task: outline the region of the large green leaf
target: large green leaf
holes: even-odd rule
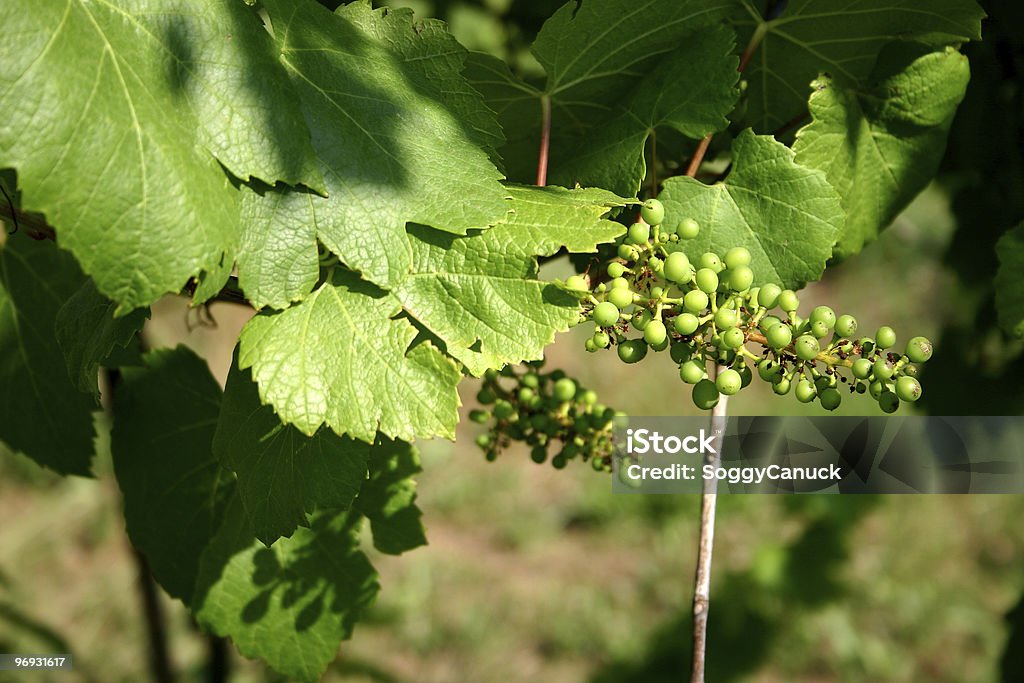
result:
[[[501,62],[475,55],[466,74],[496,112],[509,140],[501,151],[510,179],[529,182],[535,178],[544,100],[550,104],[553,137],[549,177],[570,186],[574,183],[595,184],[595,179],[575,176],[562,166],[575,153],[573,140],[585,137],[588,131],[598,130],[619,113],[617,103],[635,91],[639,99],[642,93],[637,87],[665,56],[687,48],[683,38],[723,17],[734,0],[605,0],[581,3],[568,1],[546,21],[531,50],[548,76],[543,87],[534,87],[517,79]],[[721,54],[695,54],[698,62],[687,70],[698,77],[707,71],[714,79],[715,101],[723,83],[718,82]],[[699,113],[695,112],[684,133],[707,128]],[[663,111],[676,108],[668,99],[657,105]],[[667,98],[688,95],[674,89],[662,95]],[[724,85],[728,91],[736,80],[731,73]],[[557,151],[563,145],[568,147],[564,154]],[[630,145],[629,154],[635,153],[635,147]],[[718,112],[715,121],[725,112]]]
[[[572,252],[591,252],[599,244],[611,241],[625,230],[622,225],[603,218],[612,207],[624,205],[624,200],[603,190],[523,187],[510,187],[513,211],[506,222],[483,232],[459,238],[422,227],[409,230],[414,253],[413,272],[394,291],[405,310],[444,342],[447,353],[462,362],[471,373],[479,375],[488,368],[538,358],[557,332],[564,331],[579,315],[578,301],[538,278],[535,256],[553,254],[563,247]]]
[[[645,148],[649,137],[659,128],[670,128],[692,139],[698,139],[725,128],[728,124],[726,117],[735,105],[738,94],[738,58],[732,55],[736,35],[723,25],[703,28],[681,38],[678,47],[635,83],[630,95],[619,95],[615,100],[618,104],[612,117],[579,136],[555,135],[551,153],[557,161],[550,176],[551,182],[569,186],[580,184],[604,187],[626,196],[635,196],[646,174]]]
[[[492,146],[500,133],[481,97],[468,87],[461,73],[466,51],[436,22],[415,23],[409,10],[372,10],[368,2],[356,2],[331,13],[312,0],[269,0],[265,2],[282,60],[293,79],[330,197],[312,202],[317,237],[348,265],[379,285],[388,286],[403,278],[413,258],[405,233],[405,222],[415,222],[458,233],[495,224],[506,212],[501,176],[481,146]],[[310,246],[308,229],[284,238]],[[287,223],[272,229],[288,230]]]
[[[223,526],[202,556],[200,575],[191,608],[201,626],[221,636],[229,636],[243,655],[262,658],[278,672],[301,681],[316,682],[336,655],[340,641],[350,636],[356,620],[375,597],[379,587],[373,567],[359,548],[358,535],[360,516],[349,513],[321,514],[313,518],[310,528],[299,528],[291,538],[280,539],[268,548],[254,539],[240,502],[229,506]]]
[[[21,451],[41,464],[64,474],[89,475],[93,450],[93,430],[92,412],[97,406],[93,397],[79,391],[69,372],[55,332],[56,320],[61,309],[83,283],[84,277],[72,257],[49,242],[37,242],[20,233],[9,237],[0,246],[0,437],[12,450]]]
[[[761,43],[744,71],[748,82],[746,122],[759,132],[770,133],[807,110],[808,84],[822,72],[856,85],[871,73],[882,46],[894,40],[917,41],[936,47],[981,38],[981,19],[985,14],[974,0],[859,0],[839,4],[832,0],[792,0],[778,5],[784,8],[780,17],[765,22],[752,0],[740,0],[733,14],[742,46],[758,29],[764,33]]]
[[[111,443],[115,472],[123,495],[127,530],[133,544],[146,556],[154,575],[169,594],[188,603],[193,593],[202,552],[219,528],[225,507],[234,487],[231,473],[220,467],[211,450],[222,393],[204,361],[185,347],[153,351],[145,355],[145,367],[124,369],[123,383],[114,387],[114,422]]]
[[[942,156],[950,124],[967,87],[969,68],[966,57],[951,48],[934,52],[914,44],[894,43],[883,50],[873,71],[862,86],[824,76],[815,81],[809,104],[813,122],[799,132],[793,148],[799,164],[822,170],[841,196],[848,219],[834,251],[837,257],[849,256],[873,240],[934,176]]]
[[[416,484],[413,477],[422,470],[418,453],[409,443],[384,440],[373,451],[370,458],[370,477],[363,486],[355,503],[355,509],[370,520],[375,549],[388,554],[401,554],[427,543],[419,509],[415,504]]]
[[[996,249],[999,260],[999,267],[995,279],[995,300],[1000,324],[1007,333],[1019,338],[1024,338],[1024,283],[1021,276],[1024,271],[1024,223],[1021,223],[1004,235],[997,244]]]
[[[694,259],[707,250],[722,253],[735,245],[749,248],[756,283],[775,282],[794,289],[820,277],[843,225],[844,216],[839,197],[822,172],[795,164],[792,151],[769,136],[757,136],[747,129],[733,143],[733,169],[724,182],[706,185],[692,178],[678,177],[667,179],[660,197],[666,208],[666,223],[673,226],[685,217],[695,218],[701,225],[700,236],[685,243],[685,252]]]
[[[298,526],[306,524],[307,514],[315,512],[318,508],[348,509],[367,477],[369,455],[376,447],[321,429],[310,438],[290,425],[283,425],[271,408],[260,403],[257,387],[248,370],[240,370],[234,363],[228,377],[213,446],[215,453],[223,466],[236,473],[239,497],[256,537],[268,545],[282,536],[290,536]]]
[[[453,363],[427,342],[410,347],[417,331],[407,319],[397,318],[401,306],[396,299],[366,283],[338,273],[333,282],[326,282],[302,302],[280,313],[256,315],[243,329],[240,341],[239,367],[252,369],[262,401],[272,405],[280,418],[310,436],[325,422],[333,431],[372,443],[378,431],[387,436],[406,439],[422,436],[442,435],[453,439],[459,398],[455,388],[461,376]]]
[[[114,318],[116,304],[99,293],[91,279],[87,279],[59,310],[55,323],[55,332],[64,355],[65,361],[72,380],[80,391],[91,393],[99,399],[98,372],[100,365],[107,361],[118,348],[123,350],[141,329],[149,314],[149,309],[137,309],[125,316]]]
[[[0,166],[18,169],[24,209],[43,213],[59,232],[62,245],[72,251],[103,292],[127,309],[148,304],[167,291],[178,291],[187,279],[219,263],[224,252],[232,256],[238,233],[236,198],[217,159],[238,176],[322,186],[313,158],[308,131],[298,111],[290,85],[254,12],[239,2],[168,0],[157,7],[144,0],[99,3],[80,0],[19,0],[0,4],[0,22],[7,34],[0,69],[0,107],[6,123],[0,129]]]

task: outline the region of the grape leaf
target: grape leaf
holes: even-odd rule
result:
[[[419,508],[415,504],[416,486],[413,476],[422,471],[418,453],[410,444],[400,441],[382,441],[373,451],[370,458],[370,476],[360,491],[354,508],[369,519],[375,548],[384,553],[397,555],[427,544]]]
[[[744,246],[751,252],[755,283],[776,282],[786,287],[797,288],[820,277],[844,222],[839,196],[827,181],[823,172],[797,165],[791,150],[769,136],[759,136],[746,129],[733,142],[733,169],[724,182],[708,185],[688,177],[667,178],[660,198],[666,209],[666,224],[674,226],[685,217],[695,218],[701,225],[699,237],[686,242],[684,249],[693,260],[706,251],[721,253],[734,246]]]
[[[35,241],[23,234],[14,234],[0,244],[0,417],[0,437],[11,449],[23,452],[40,464],[64,474],[89,475],[94,433],[92,412],[97,406],[93,398],[79,391],[68,370],[55,333],[56,321],[61,308],[82,284],[84,277],[70,254],[60,250],[52,243]]]
[[[298,526],[306,524],[307,515],[319,508],[348,509],[367,476],[369,455],[376,447],[321,429],[310,438],[293,427],[282,424],[271,408],[260,403],[257,387],[248,370],[239,370],[236,362],[230,370],[213,443],[214,452],[223,466],[236,474],[240,501],[257,538],[268,545],[282,536],[290,536]]]
[[[336,432],[372,443],[378,430],[387,436],[410,440],[417,436],[441,435],[453,439],[459,399],[455,388],[461,376],[454,364],[429,343],[409,347],[417,331],[407,319],[393,319],[400,311],[400,303],[391,296],[346,274],[336,273],[333,281],[324,283],[305,300],[279,313],[257,315],[244,327],[240,339],[239,368],[251,368],[263,402],[271,404],[282,421],[292,424],[309,436],[325,423]]]
[[[280,539],[268,548],[255,540],[239,500],[229,506],[223,526],[202,556],[200,573],[192,609],[201,627],[231,639],[243,655],[262,658],[278,672],[301,681],[316,682],[335,657],[340,641],[350,636],[356,620],[375,597],[379,587],[376,573],[358,546],[359,516],[347,512],[315,515],[309,528],[299,528],[291,538]]]
[[[123,384],[114,387],[114,425],[110,439],[115,473],[124,498],[124,510],[128,533],[134,545],[146,556],[154,576],[170,595],[188,602],[191,598],[199,570],[200,556],[217,531],[234,486],[230,472],[221,468],[211,450],[222,393],[204,361],[183,346],[175,349],[162,349],[145,354],[145,367],[124,369]]]
[[[951,48],[933,52],[914,44],[894,43],[882,50],[874,71],[861,87],[822,75],[816,82],[809,104],[813,122],[799,131],[794,147],[797,163],[824,171],[830,183],[840,193],[847,220],[834,252],[838,258],[853,254],[875,238],[933,178],[943,155],[947,133],[958,105],[965,93],[970,72],[966,57]]]
[[[917,41],[936,47],[981,38],[981,21],[984,13],[974,0],[932,0],[924,4],[918,0],[860,0],[840,6],[831,0],[793,0],[780,4],[784,9],[781,16],[766,22],[750,0],[742,0],[732,14],[742,46],[759,29],[765,33],[757,51],[746,66],[745,77],[749,85],[746,95],[747,110],[743,119],[757,131],[768,133],[807,111],[807,85],[822,72],[857,85],[870,74],[882,47],[893,40]]]
[[[497,60],[473,56],[466,74],[496,112],[509,140],[500,151],[510,178],[521,181],[534,180],[542,121],[542,100],[550,103],[552,139],[549,177],[569,185],[578,181],[592,184],[591,178],[575,178],[561,167],[576,152],[558,153],[561,138],[584,139],[589,131],[600,129],[617,111],[612,103],[630,92],[667,55],[681,48],[685,36],[724,17],[734,0],[678,0],[670,3],[657,0],[606,0],[602,2],[567,2],[545,22],[531,50],[547,74],[546,84],[538,89],[519,80]],[[698,75],[715,57],[702,55]]]
[[[610,242],[624,231],[623,225],[604,219],[610,208],[623,205],[626,201],[604,190],[511,186],[513,212],[506,222],[480,233],[459,238],[422,227],[409,228],[414,253],[413,272],[394,289],[405,310],[444,342],[447,353],[462,362],[471,373],[478,375],[489,367],[499,367],[507,363],[540,358],[544,347],[552,341],[556,332],[565,330],[579,315],[578,301],[538,278],[535,256],[553,254],[563,247],[572,252],[593,252],[597,244]]]
[[[0,110],[5,111],[5,124],[0,130],[0,166],[18,169],[23,208],[43,213],[101,291],[128,310],[148,304],[233,253],[238,231],[236,197],[217,159],[238,176],[323,185],[313,161],[309,136],[282,68],[275,63],[270,42],[252,10],[237,2],[170,0],[157,13],[148,2],[101,3],[23,0],[0,4],[0,23],[8,34],[0,68]]]
[[[678,47],[637,82],[631,94],[618,97],[620,104],[615,115],[580,137],[555,136],[551,153],[559,162],[550,176],[552,182],[568,186],[578,184],[604,187],[625,196],[635,196],[646,174],[645,148],[649,137],[659,127],[671,128],[690,138],[698,139],[725,128],[728,124],[726,117],[735,105],[739,92],[736,86],[739,76],[737,70],[738,58],[732,56],[736,36],[728,27],[705,27],[681,38]],[[703,64],[702,69],[693,68],[693,64]]]
[[[310,193],[256,186],[241,188],[241,210],[245,229],[242,234],[237,259],[239,285],[252,305],[258,309],[267,306],[280,309],[307,296],[316,284],[319,273],[316,233],[317,227],[315,206],[325,200]]]
[[[111,356],[117,347],[124,348],[141,329],[149,314],[149,309],[136,309],[124,317],[114,318],[116,304],[99,293],[91,279],[85,279],[79,288],[64,304],[58,312],[55,322],[56,336],[62,350],[69,374],[79,391],[90,393],[99,400],[98,370]]]
[[[1007,333],[1018,338],[1024,338],[1024,287],[1021,282],[1021,274],[1024,270],[1024,223],[1020,223],[1002,236],[996,246],[1000,266],[995,277],[995,302],[1000,324]]]
[[[461,73],[466,51],[436,22],[415,23],[409,10],[372,10],[369,3],[359,2],[340,7],[333,15],[314,1],[268,0],[264,5],[269,14],[283,63],[290,73],[308,124],[330,198],[313,204],[317,237],[350,267],[381,286],[389,286],[406,275],[412,260],[404,223],[418,222],[456,233],[493,224],[503,217],[506,207],[500,174],[478,143],[493,142],[498,129],[480,97],[470,89]],[[308,233],[286,238],[309,244]]]

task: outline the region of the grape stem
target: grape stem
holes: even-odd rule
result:
[[[694,582],[693,613],[693,651],[691,677],[691,683],[704,683],[705,663],[707,639],[707,623],[710,599],[710,585],[717,497],[717,477],[703,479],[703,488],[701,500],[701,520],[699,532],[697,563]],[[722,437],[725,430],[727,414],[728,396],[722,394],[711,415],[710,429],[718,444],[724,443]],[[707,453],[704,464],[718,468],[720,462],[720,454],[716,453]],[[725,367],[714,365],[714,379]]]
[[[536,185],[542,187],[546,185],[550,142],[551,126],[551,101],[549,95],[545,94],[540,98],[542,118],[542,126],[537,170]]]
[[[853,364],[853,359],[848,358],[844,359],[823,351],[817,354],[815,361],[824,363],[832,367],[838,366],[850,368]],[[758,343],[768,348],[770,348],[766,338],[760,333],[752,331],[748,333],[748,340]],[[795,355],[795,351],[794,344],[792,343],[783,350]]]

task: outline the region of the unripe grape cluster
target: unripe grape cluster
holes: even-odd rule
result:
[[[593,287],[587,275],[573,275],[564,284],[582,298],[584,319],[595,323],[595,333],[584,343],[590,353],[613,348],[621,361],[635,364],[651,352],[667,351],[678,365],[681,381],[691,385],[694,405],[703,410],[714,409],[722,395],[733,395],[750,384],[755,375],[769,384],[777,395],[793,394],[800,403],[817,401],[826,410],[835,410],[842,403],[843,391],[870,394],[886,414],[896,411],[902,402],[915,402],[922,394],[917,365],[932,357],[932,345],[924,336],[908,340],[902,353],[895,352],[897,338],[891,327],[883,326],[872,336],[858,336],[858,321],[849,314],[838,315],[828,306],[818,306],[805,317],[801,317],[799,296],[793,291],[769,282],[756,288],[749,250],[736,246],[721,254],[706,252],[693,262],[680,248],[680,243],[698,236],[700,225],[688,217],[675,226],[664,225],[664,206],[656,199],[648,199],[641,208],[641,222],[634,223],[617,246],[617,257],[606,265],[607,280]],[[708,374],[709,365],[720,368],[714,377]]]
[[[612,423],[617,412],[599,403],[596,393],[583,387],[559,369],[546,373],[540,372],[543,362],[530,362],[519,372],[511,366],[486,372],[476,399],[484,408],[472,410],[469,415],[471,421],[487,426],[487,431],[477,437],[476,442],[491,462],[515,441],[529,445],[531,459],[538,464],[549,462],[557,469],[562,469],[573,459],[588,461],[596,471],[611,471],[613,444]]]

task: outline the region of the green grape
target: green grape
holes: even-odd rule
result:
[[[799,308],[799,298],[792,290],[786,289],[780,293],[778,300],[778,306],[787,313],[791,313],[795,311]]]
[[[638,362],[646,356],[648,348],[647,344],[643,340],[637,339],[626,340],[618,344],[617,350],[618,356],[622,362],[629,364]]]
[[[615,325],[619,319],[619,309],[612,302],[606,301],[597,304],[592,313],[592,320],[600,327],[609,327]]]
[[[919,368],[914,365],[908,365],[903,368],[903,373],[908,376],[913,377],[917,377],[919,374]]]
[[[493,412],[495,418],[499,420],[505,420],[511,418],[516,412],[515,407],[507,400],[503,399],[496,401]]]
[[[778,318],[774,316],[766,316],[760,321],[759,326],[762,332],[766,332],[776,326],[783,322]]]
[[[587,292],[590,288],[588,280],[582,275],[577,274],[567,278],[565,284],[570,289],[577,292]]]
[[[608,347],[610,343],[610,338],[608,334],[599,329],[593,334],[592,341],[596,349],[604,349]]]
[[[776,361],[767,358],[760,360],[757,364],[757,369],[760,378],[765,381],[774,384],[781,380],[783,376],[783,367]]]
[[[650,226],[643,223],[635,223],[629,227],[627,234],[628,240],[634,244],[645,244],[649,241],[650,235]]]
[[[842,396],[836,388],[829,387],[823,390],[820,395],[820,403],[823,408],[830,411],[833,411],[838,408],[842,401]]]
[[[717,389],[721,394],[729,396],[734,395],[739,392],[742,387],[742,379],[739,373],[732,369],[726,369],[719,372],[715,385]]]
[[[633,246],[623,243],[617,249],[617,256],[622,259],[627,261],[631,261],[635,259],[637,255],[637,251]]]
[[[778,395],[786,395],[790,391],[791,385],[791,380],[782,377],[779,382],[773,384],[772,387],[773,391]]]
[[[662,297],[664,293],[664,289],[659,286],[655,286],[650,289],[650,294],[651,298],[657,299]]]
[[[923,390],[920,383],[917,379],[907,376],[902,376],[897,379],[895,387],[895,392],[898,398],[904,401],[911,402],[917,401],[920,397]]]
[[[474,409],[469,412],[469,419],[474,422],[480,424],[487,422],[490,418],[490,413],[484,410]]]
[[[724,266],[718,255],[712,252],[706,252],[699,257],[697,268],[705,268],[713,270],[716,274],[722,270]]]
[[[530,457],[533,462],[537,464],[541,464],[545,462],[547,458],[547,452],[546,447],[542,445],[538,445],[531,449]]]
[[[781,294],[782,290],[779,286],[773,283],[767,283],[761,286],[757,298],[757,303],[761,306],[767,309],[771,309],[775,307]]]
[[[730,269],[728,272],[727,282],[732,289],[738,292],[743,292],[750,288],[754,277],[753,271],[747,266],[743,265]]]
[[[858,325],[857,320],[852,316],[847,314],[841,316],[836,320],[835,329],[840,336],[850,338],[856,333]]]
[[[905,353],[911,362],[916,363],[922,363],[926,362],[931,358],[933,351],[933,347],[930,341],[926,338],[922,336],[917,336],[909,340],[907,344]]]
[[[745,294],[746,299],[753,307],[756,303],[759,295],[760,287],[751,287]]]
[[[863,382],[857,382],[855,386],[855,391],[859,394],[864,394],[867,390],[867,385]]]
[[[635,313],[631,321],[635,329],[642,332],[653,319],[652,313],[646,309],[641,309]]]
[[[661,320],[652,320],[646,324],[644,331],[644,340],[653,347],[661,344],[667,340],[667,331],[665,326]]]
[[[664,263],[663,271],[665,278],[673,282],[681,283],[688,282],[692,276],[689,260],[685,253],[676,251],[669,254]]]
[[[899,397],[894,393],[890,391],[885,391],[878,397],[879,406],[883,412],[890,414],[898,410],[900,403]]]
[[[585,405],[593,406],[597,401],[598,397],[595,391],[591,390],[585,390],[580,397],[580,402]]]
[[[895,345],[896,341],[896,335],[892,328],[887,326],[883,326],[878,329],[875,336],[875,340],[876,344],[879,349],[888,349]]]
[[[626,270],[625,266],[623,264],[616,262],[612,262],[607,265],[606,272],[610,278],[617,278],[622,277]]]
[[[718,404],[720,395],[719,391],[715,383],[708,379],[702,379],[693,387],[692,398],[695,405],[702,410],[711,410]]]
[[[869,359],[861,358],[853,362],[851,369],[853,375],[859,379],[867,379],[871,374],[873,368],[873,364]]]
[[[530,419],[530,424],[534,430],[542,432],[546,430],[550,425],[550,419],[546,413],[535,413]]]
[[[684,362],[680,367],[680,377],[682,381],[688,384],[696,384],[702,380],[706,374],[705,365],[703,361],[694,359]]]
[[[875,380],[870,382],[868,391],[871,397],[877,401],[886,389],[885,384],[879,380]]]
[[[492,443],[492,437],[488,434],[481,434],[476,437],[475,442],[477,446],[483,449],[487,449]]]
[[[717,273],[712,269],[704,267],[696,271],[695,282],[698,288],[705,293],[710,295],[716,291],[719,285],[719,279]]]
[[[748,266],[751,262],[751,254],[747,248],[740,246],[729,249],[725,254],[724,261],[727,268],[732,269],[742,266]]]
[[[596,352],[598,349],[593,339],[594,338],[588,338],[584,344],[585,351],[591,353]]]
[[[817,356],[820,351],[820,346],[818,340],[814,337],[810,335],[802,335],[796,339],[794,346],[794,350],[798,358],[802,360],[812,360]]]
[[[520,388],[517,395],[520,402],[528,404],[535,398],[536,394],[532,388],[524,386],[525,387]]]
[[[641,209],[641,218],[650,225],[659,225],[664,221],[665,210],[663,204],[657,199],[651,198],[643,202]]]
[[[554,468],[559,470],[563,469],[567,466],[568,462],[567,456],[563,455],[564,451],[563,449],[563,453],[559,453],[559,454],[552,458],[551,463]]]
[[[692,355],[695,349],[689,344],[681,342],[672,343],[670,349],[670,356],[675,364],[681,364],[689,359]]]
[[[880,358],[873,364],[873,372],[876,379],[883,381],[890,379],[894,373],[894,369],[891,363],[890,364],[886,358]]]
[[[653,271],[661,273],[663,270],[663,262],[660,258],[651,256],[648,260],[647,264]]]
[[[828,328],[832,328],[835,324],[837,319],[833,309],[827,306],[819,306],[814,308],[809,318],[812,324],[819,321],[824,323]]]
[[[564,377],[556,382],[553,389],[553,395],[557,401],[564,403],[571,400],[576,396],[577,388],[575,381],[567,377]]]
[[[688,336],[694,333],[697,329],[699,325],[699,321],[697,317],[690,313],[682,313],[675,318],[674,325],[675,331],[681,335]]]
[[[628,290],[630,287],[630,282],[624,278],[616,278],[608,282],[608,290]]]
[[[493,462],[497,460],[498,454],[496,450],[490,448],[485,454],[485,459],[489,462]]]
[[[707,294],[699,289],[695,289],[685,294],[683,304],[686,311],[694,314],[698,314],[706,310],[710,302]]]
[[[488,405],[494,403],[496,399],[494,392],[490,389],[484,386],[478,393],[476,398],[479,403],[483,405]]]
[[[792,332],[789,326],[778,322],[765,331],[765,337],[769,347],[775,350],[780,350],[788,346],[792,341]]]
[[[739,322],[738,312],[732,309],[723,307],[719,309],[715,315],[714,321],[718,328],[725,330],[735,328]]]
[[[535,373],[530,372],[523,375],[520,381],[525,386],[535,389],[539,387],[540,381],[539,376]]]
[[[625,287],[617,287],[608,292],[607,297],[607,301],[610,302],[620,310],[629,306],[633,303],[634,295],[632,291]]]
[[[809,403],[815,399],[817,392],[813,384],[805,378],[801,378],[797,384],[794,392],[797,399],[802,403]]]
[[[821,339],[829,335],[830,329],[827,324],[820,320],[812,322],[810,329],[812,335],[817,339]]]
[[[827,388],[835,388],[837,385],[837,381],[834,375],[823,375],[817,377],[814,382],[815,386],[819,393]]]
[[[869,337],[863,337],[857,342],[861,348],[861,355],[866,356],[870,355],[874,349],[874,340]]]
[[[737,327],[728,330],[722,334],[722,342],[727,348],[736,349],[742,346],[745,341],[745,336],[743,331]]]
[[[680,238],[688,240],[696,238],[698,236],[700,229],[698,222],[692,218],[684,218],[678,225],[676,229],[676,233]]]
[[[659,343],[653,344],[649,344],[651,349],[656,352],[660,352],[664,350],[669,347],[670,341],[669,337],[667,336]]]
[[[741,360],[740,363],[732,367],[740,374],[742,382],[741,383],[741,389],[746,387],[752,382],[752,369]]]

